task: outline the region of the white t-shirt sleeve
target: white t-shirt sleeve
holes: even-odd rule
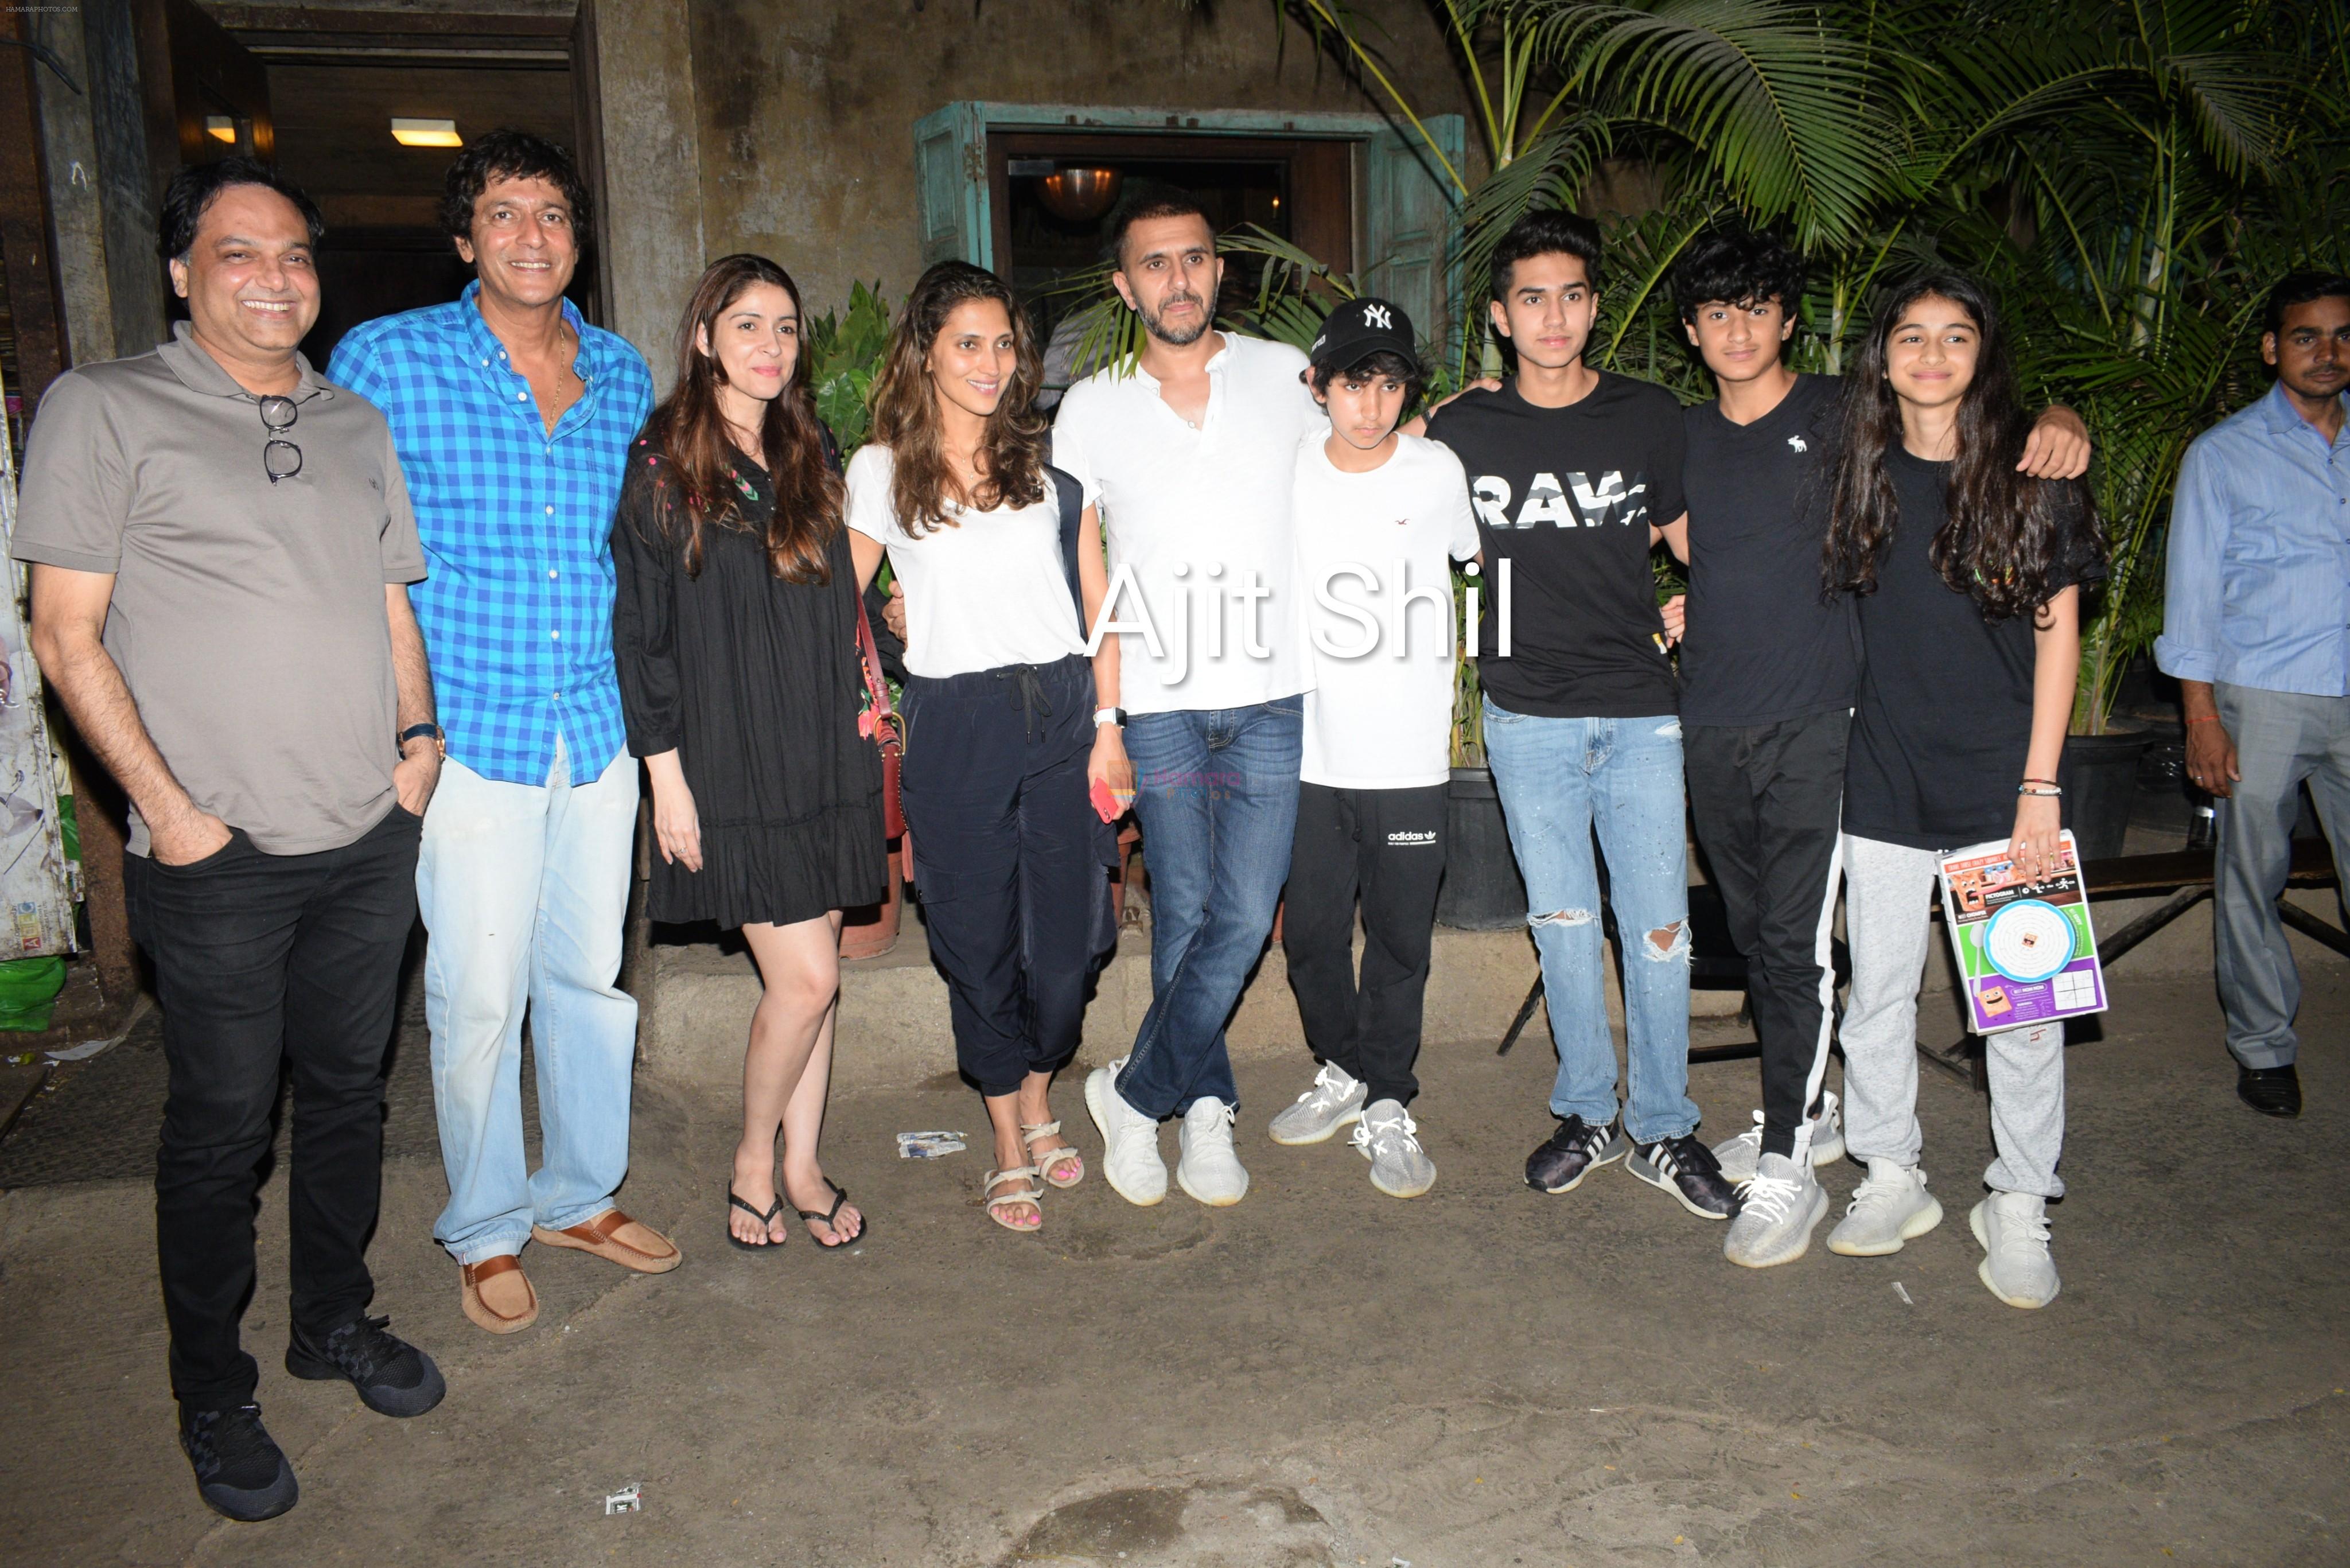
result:
[[[1453,560],[1461,561],[1473,557],[1482,546],[1465,472],[1459,457],[1442,443],[1427,438],[1419,438],[1433,460],[1432,469],[1441,487],[1437,493],[1438,514],[1444,521],[1449,554]]]
[[[1053,429],[1050,444],[1051,464],[1079,481],[1085,506],[1097,506],[1100,500],[1100,488],[1088,460],[1084,441],[1076,431],[1065,424],[1056,424]]]
[[[848,462],[845,476],[846,501],[845,520],[847,528],[885,545],[906,539],[895,515],[891,494],[893,465],[889,449],[870,442],[859,449]]]

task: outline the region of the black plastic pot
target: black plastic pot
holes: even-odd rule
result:
[[[1511,848],[1495,785],[1488,769],[1454,768],[1449,787],[1447,864],[1435,917],[1440,924],[1455,929],[1486,930],[1523,927],[1527,917],[1527,895]]]
[[[2101,735],[2074,735],[2067,738],[2059,769],[2059,783],[2063,789],[2063,823],[2074,833],[2080,854],[2087,862],[2120,857],[2135,801],[2140,760],[2156,737],[2144,732],[2113,732]]]

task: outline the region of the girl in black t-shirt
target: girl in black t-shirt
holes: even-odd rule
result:
[[[1846,1255],[1884,1255],[1935,1227],[1942,1213],[1917,1167],[1922,1139],[1915,1114],[1917,1000],[1939,856],[1982,841],[2003,841],[2023,877],[2057,865],[2060,826],[2057,771],[2072,709],[2078,659],[2078,584],[2103,573],[2095,512],[2077,483],[2033,480],[2018,471],[2027,433],[2002,329],[1989,294],[1971,278],[1927,275],[1895,292],[1878,311],[1848,394],[1825,557],[1826,587],[1856,595],[1865,661],[1846,770],[1844,847],[1854,985],[1844,1025],[1848,1148],[1870,1168],[1828,1247]],[[2021,1308],[2044,1305],[2059,1290],[2048,1248],[2044,1200],[2062,1197],[2063,1024],[2049,1021],[1986,1037],[1997,1156],[1970,1223],[1987,1253],[1980,1276],[2000,1299]]]

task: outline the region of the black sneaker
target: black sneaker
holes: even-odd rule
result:
[[[1723,1174],[1713,1151],[1691,1134],[1644,1145],[1635,1144],[1626,1163],[1628,1172],[1672,1195],[1691,1213],[1704,1219],[1727,1221],[1739,1210],[1737,1189]]]
[[[1624,1157],[1629,1145],[1616,1132],[1613,1121],[1596,1127],[1578,1116],[1565,1116],[1552,1135],[1527,1158],[1525,1177],[1528,1186],[1551,1194],[1564,1194],[1577,1186],[1592,1170]]]
[[[192,1465],[201,1498],[215,1511],[236,1521],[256,1521],[276,1517],[292,1509],[298,1498],[298,1486],[288,1460],[261,1423],[259,1406],[251,1403],[227,1408],[181,1412],[180,1441]]]
[[[413,1417],[432,1409],[445,1395],[445,1382],[432,1360],[418,1348],[385,1332],[389,1317],[362,1317],[333,1332],[321,1345],[295,1325],[285,1364],[291,1376],[308,1380],[346,1379],[354,1385],[363,1403],[375,1411],[391,1417]]]

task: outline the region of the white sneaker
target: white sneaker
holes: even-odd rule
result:
[[[1236,1157],[1232,1132],[1234,1109],[1214,1098],[1201,1098],[1183,1116],[1179,1133],[1180,1156],[1176,1176],[1182,1189],[1201,1203],[1213,1207],[1232,1206],[1245,1195],[1250,1177]]]
[[[1829,1209],[1828,1198],[1808,1163],[1789,1157],[1773,1154],[1762,1156],[1756,1172],[1739,1187],[1741,1205],[1725,1238],[1724,1255],[1731,1262],[1751,1268],[1765,1268],[1795,1261],[1806,1253],[1812,1231]]]
[[[1943,1209],[1926,1189],[1926,1175],[1915,1167],[1904,1167],[1890,1159],[1873,1158],[1868,1161],[1869,1174],[1856,1190],[1844,1217],[1827,1241],[1829,1251],[1847,1256],[1879,1256],[1900,1251],[1906,1241],[1926,1234],[1940,1222]]]
[[[1132,1204],[1148,1207],[1162,1201],[1167,1190],[1167,1168],[1159,1148],[1157,1122],[1126,1103],[1116,1088],[1116,1079],[1128,1059],[1122,1058],[1088,1075],[1085,1087],[1087,1108],[1104,1141],[1103,1175],[1113,1190]]]
[[[1370,1179],[1377,1189],[1393,1198],[1407,1199],[1421,1196],[1432,1187],[1437,1171],[1416,1138],[1417,1126],[1399,1102],[1390,1098],[1373,1103],[1361,1112],[1352,1143],[1371,1163]]]
[[[2059,1293],[2060,1281],[2051,1254],[2044,1200],[2037,1196],[1996,1190],[1970,1212],[1970,1230],[1987,1254],[1979,1268],[1979,1277],[1999,1300],[2016,1308],[2035,1309],[2046,1305]]]
[[[1753,1125],[1748,1130],[1712,1147],[1724,1176],[1734,1182],[1742,1182],[1754,1176],[1762,1134],[1764,1114],[1759,1109],[1753,1112]],[[1838,1099],[1832,1091],[1823,1091],[1820,1113],[1809,1122],[1813,1167],[1823,1167],[1842,1158],[1846,1151]]]
[[[1324,1064],[1317,1074],[1311,1087],[1294,1103],[1273,1117],[1268,1129],[1272,1141],[1285,1146],[1311,1145],[1329,1139],[1340,1127],[1361,1119],[1367,1087],[1335,1064]]]
[[[1832,1091],[1823,1090],[1819,1113],[1812,1119],[1810,1135],[1811,1164],[1814,1168],[1831,1164],[1843,1158],[1846,1151],[1846,1144],[1842,1126],[1838,1096]]]

